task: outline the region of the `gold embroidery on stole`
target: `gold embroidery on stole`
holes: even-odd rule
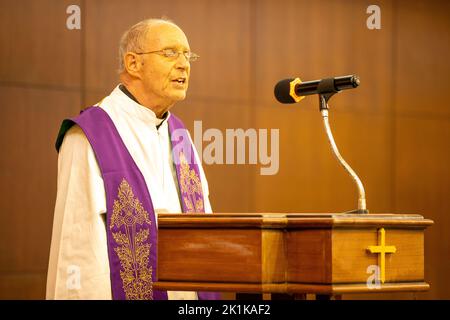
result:
[[[137,232],[137,226],[144,226],[144,224],[151,224],[148,213],[144,208],[140,202],[134,195],[132,189],[126,180],[123,179],[118,189],[118,194],[113,206],[113,212],[110,223],[110,229],[117,228],[117,232],[112,232],[113,237],[118,246],[114,249],[120,261],[121,267],[120,274],[127,300],[144,300],[153,299],[152,267],[149,263],[150,250],[151,244],[144,243],[149,236],[149,229],[141,229]]]
[[[201,197],[202,193],[202,188],[201,184],[200,179],[194,170],[191,170],[185,156],[183,152],[180,152],[179,156],[180,162],[180,185],[182,198],[188,213],[203,212],[204,210],[204,206],[203,201]],[[198,194],[200,197],[196,198]]]

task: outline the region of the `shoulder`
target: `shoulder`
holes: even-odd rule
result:
[[[78,181],[77,179],[83,179],[79,181],[86,181],[85,179],[89,179],[94,184],[101,184],[101,174],[94,151],[90,143],[83,130],[78,125],[74,125],[66,133],[58,154],[58,179],[64,176],[68,179],[75,179],[70,181]]]
[[[79,153],[87,150],[91,149],[90,144],[85,134],[79,125],[75,124],[69,128],[65,133],[59,149],[59,154],[70,152],[70,153],[77,152]]]
[[[85,128],[89,128],[90,127],[94,128],[98,126],[103,124],[105,120],[108,121],[108,116],[105,111],[101,108],[93,106],[95,107],[89,107],[81,111],[79,115],[75,117],[68,119],[63,120],[61,124],[55,144],[56,150],[59,152],[61,146],[67,134],[74,126],[79,125]]]

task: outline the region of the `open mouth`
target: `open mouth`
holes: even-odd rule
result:
[[[184,78],[178,78],[171,81],[181,84],[184,84],[186,81],[186,79]]]

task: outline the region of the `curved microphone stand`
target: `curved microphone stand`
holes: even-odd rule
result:
[[[366,203],[365,192],[364,187],[359,177],[346,161],[342,157],[338,149],[331,131],[328,118],[328,101],[334,93],[319,94],[320,107],[320,111],[323,118],[324,125],[328,140],[331,146],[333,153],[337,159],[340,163],[345,169],[357,185],[359,195],[358,196],[358,209],[346,213],[354,213],[365,214],[369,213],[366,207]]]

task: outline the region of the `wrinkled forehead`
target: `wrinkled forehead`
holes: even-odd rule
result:
[[[174,48],[178,50],[190,50],[189,44],[186,36],[182,30],[178,27],[170,23],[157,23],[151,26],[150,26],[147,33],[146,46],[148,50],[160,50],[168,48]]]

